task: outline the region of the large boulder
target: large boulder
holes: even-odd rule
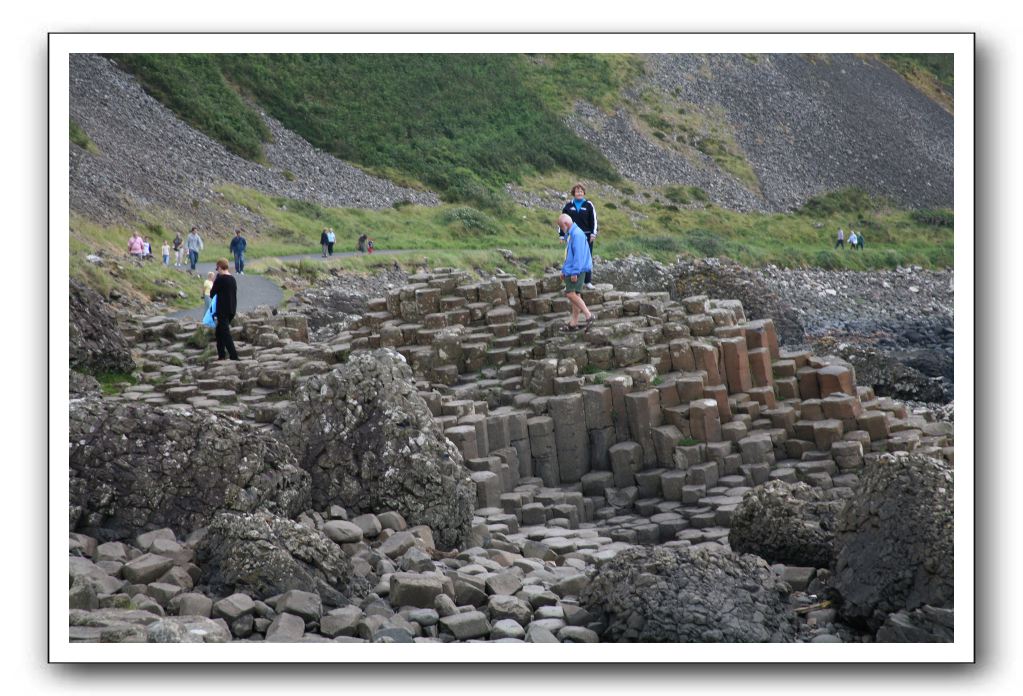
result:
[[[476,499],[475,487],[457,449],[444,435],[416,388],[411,370],[400,354],[388,348],[374,351],[354,353],[345,364],[324,375],[314,375],[298,389],[292,405],[277,420],[287,441],[298,456],[299,464],[312,475],[313,507],[322,510],[336,503],[356,513],[396,510],[412,525],[429,525],[439,546],[446,548],[459,545],[468,535]]]
[[[841,596],[840,614],[849,622],[863,624],[875,632],[889,615],[903,609],[911,611],[924,605],[945,608],[953,607],[953,523],[953,469],[946,461],[922,455],[903,453],[883,456],[867,465],[856,494],[839,516],[835,542],[835,562],[832,586]]]
[[[193,412],[134,403],[116,402],[92,397],[70,401],[70,505],[78,510],[77,523],[81,530],[104,539],[126,539],[148,530],[169,527],[183,533],[207,525],[218,511],[248,512],[263,508],[290,517],[309,506],[310,480],[286,445],[251,427],[207,412]]]
[[[748,491],[734,512],[730,522],[729,545],[737,553],[752,553],[772,563],[829,569],[832,559],[832,549],[836,516],[845,502],[827,500],[821,490],[801,482],[793,484],[780,481],[772,481]]]
[[[595,616],[602,616],[607,625],[601,640],[613,642],[792,642],[796,635],[795,618],[785,602],[789,587],[775,576],[764,561],[754,556],[682,547],[634,547],[621,552],[598,569],[581,598],[581,604]]]
[[[74,279],[69,280],[69,353],[70,367],[80,371],[97,373],[108,372],[129,373],[135,369],[128,342],[119,330],[114,316],[98,293]]]
[[[202,570],[201,582],[217,596],[228,596],[239,591],[261,600],[292,590],[299,590],[319,594],[324,604],[332,606],[347,605],[346,594],[359,588],[353,586],[351,564],[338,545],[321,532],[293,521],[262,512],[250,514],[221,513],[214,518],[197,549],[198,563]]]

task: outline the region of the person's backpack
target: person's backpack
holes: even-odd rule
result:
[[[218,296],[214,296],[203,318],[202,324],[210,328],[216,328],[216,319],[215,315],[216,311]]]

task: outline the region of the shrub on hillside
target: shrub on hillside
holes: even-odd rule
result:
[[[866,210],[873,210],[879,207],[883,202],[859,187],[850,187],[841,190],[829,192],[811,198],[797,211],[801,214],[817,217],[828,217],[835,214],[850,213],[855,213]]]
[[[918,223],[938,227],[943,227],[954,228],[954,211],[946,209],[921,209],[912,211],[910,216],[912,220]]]
[[[709,230],[696,229],[691,232],[687,235],[687,241],[690,246],[705,257],[716,257],[722,255],[725,250],[724,245],[718,236]]]
[[[474,234],[480,234],[489,236],[496,235],[499,231],[493,218],[485,213],[470,207],[461,207],[445,210],[440,217],[440,221],[446,225],[455,224],[461,233]]]

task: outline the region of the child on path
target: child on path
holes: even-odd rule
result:
[[[164,266],[169,266],[170,254],[170,245],[165,239],[162,246],[162,258]]]
[[[836,249],[840,247],[845,247],[844,232],[842,228],[839,228],[837,234],[837,239],[834,248]]]
[[[216,273],[211,271],[207,275],[207,279],[204,281],[203,290],[204,312],[209,309],[211,301],[210,293],[212,289]]]
[[[367,252],[368,254],[372,254],[374,250],[374,244],[373,240],[369,239],[371,240],[367,240]]]
[[[180,233],[176,233],[173,243],[173,247],[175,255],[175,267],[180,267],[182,264],[182,260],[184,249],[184,243],[181,237]]]

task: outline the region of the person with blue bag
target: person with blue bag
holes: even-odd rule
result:
[[[237,300],[237,283],[235,279],[229,272],[227,258],[216,261],[217,275],[211,291],[211,310],[212,317],[215,321],[215,332],[218,360],[224,360],[228,356],[236,362],[239,358],[230,331],[230,324],[236,314]]]

